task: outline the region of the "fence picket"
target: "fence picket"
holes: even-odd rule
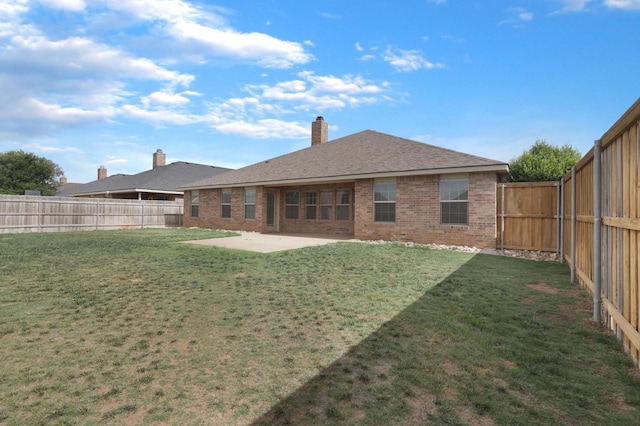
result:
[[[160,227],[181,225],[182,202],[88,198],[21,196],[16,195],[0,195],[0,233],[47,232],[56,232],[86,230]]]

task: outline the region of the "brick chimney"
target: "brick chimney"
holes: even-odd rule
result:
[[[328,141],[328,124],[324,120],[323,116],[318,116],[316,120],[311,124],[311,142],[312,146],[320,144]]]
[[[157,150],[153,155],[153,169],[160,166],[165,166],[166,158],[166,156],[161,149],[157,149]]]
[[[100,180],[105,179],[107,176],[107,170],[104,166],[100,166],[98,170],[97,179]]]
[[[61,185],[65,185],[69,182],[68,181],[67,177],[63,176],[61,177],[60,178],[59,184],[60,183]]]

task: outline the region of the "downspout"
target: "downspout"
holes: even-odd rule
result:
[[[602,193],[601,170],[601,156],[602,144],[601,140],[596,140],[594,146],[593,188],[594,204],[594,227],[593,274],[593,285],[594,289],[593,300],[593,319],[597,324],[601,324],[601,307],[602,303],[601,296],[601,250],[602,232],[601,201]]]
[[[576,191],[577,184],[576,183],[576,170],[574,165],[571,170],[572,184],[571,189],[572,193],[571,200],[571,265],[571,284],[575,283],[576,267],[576,235],[577,221],[576,212],[577,208]]]

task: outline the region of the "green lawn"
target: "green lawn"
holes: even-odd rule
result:
[[[569,268],[559,264],[394,245],[343,243],[270,254],[260,254],[178,243],[183,240],[223,236],[213,231],[190,229],[164,229],[158,230],[0,235],[0,424],[249,424],[549,424],[610,425],[640,424],[640,374],[615,338],[589,322],[591,302],[585,291],[569,283]]]

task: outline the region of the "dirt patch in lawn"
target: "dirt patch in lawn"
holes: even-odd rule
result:
[[[558,290],[557,289],[550,286],[544,282],[540,282],[538,283],[532,283],[525,285],[528,287],[542,292],[548,294],[558,294]]]

